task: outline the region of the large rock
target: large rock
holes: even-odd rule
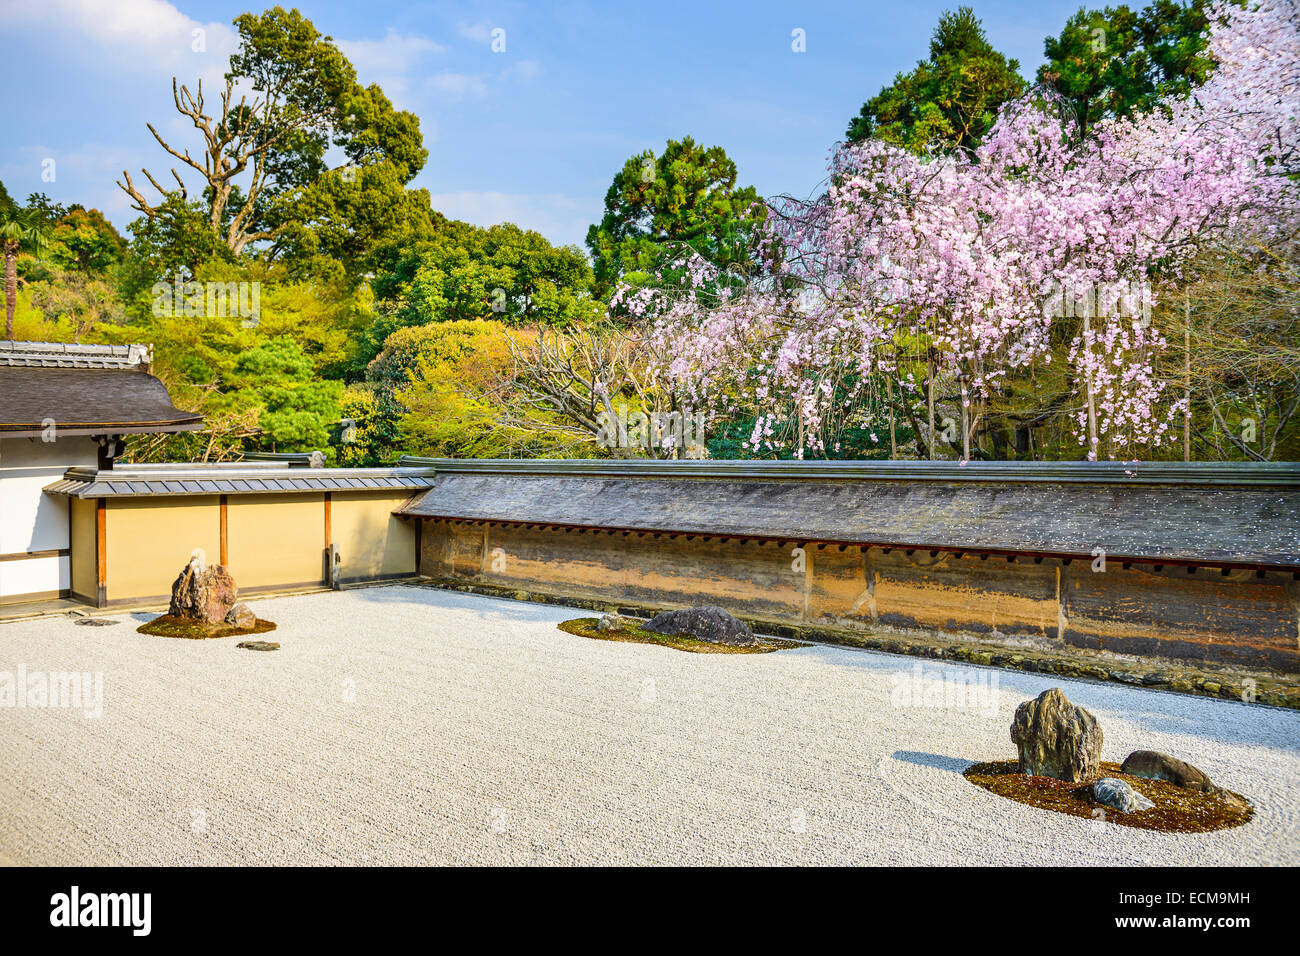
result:
[[[1099,802],[1120,811],[1128,813],[1149,809],[1154,806],[1153,802],[1126,782],[1117,778],[1105,777],[1094,783],[1092,789],[1094,798]]]
[[[195,555],[182,571],[172,586],[169,613],[175,617],[193,620],[212,626],[222,624],[237,601],[237,587],[235,581],[224,566],[205,567],[201,559]]]
[[[1124,761],[1121,767],[1121,772],[1135,776],[1166,781],[1181,788],[1210,793],[1216,793],[1221,791],[1205,773],[1192,765],[1161,752],[1141,750],[1131,753]]]
[[[1011,737],[1018,749],[1020,772],[1036,776],[1046,776],[1071,782],[1079,782],[1099,777],[1103,735],[1100,725],[1088,711],[1071,703],[1059,688],[1051,688],[1033,700],[1021,703],[1017,708],[1011,728]]]
[[[661,613],[644,625],[642,629],[665,635],[688,635],[704,641],[735,646],[749,646],[759,643],[748,626],[720,607],[706,606]]]

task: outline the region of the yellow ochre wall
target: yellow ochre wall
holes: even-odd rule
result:
[[[241,589],[281,588],[319,584],[325,580],[324,496],[320,493],[296,494],[233,495],[228,497],[228,569]]]
[[[96,599],[97,586],[96,515],[96,501],[92,499],[74,499],[70,500],[70,566],[72,595],[82,600],[93,604]]]
[[[330,499],[328,526],[325,493],[229,495],[226,500],[226,564],[241,591],[272,591],[324,585],[328,581],[326,565],[327,525],[341,557],[341,574],[344,585],[414,576],[417,562],[415,522],[391,514],[411,497],[409,492],[333,492]],[[202,548],[208,565],[221,562],[221,505],[219,496],[167,497],[112,498],[106,501],[105,550],[107,556],[105,598],[109,604],[166,600],[173,582],[195,549]],[[75,499],[71,503],[72,590],[82,599],[94,603],[97,591],[96,501]]]
[[[368,493],[334,492],[332,499],[332,533],[334,543],[340,555],[342,580],[345,584],[358,581],[414,575],[416,570],[415,522],[395,517],[391,512],[407,500],[407,494],[395,498],[391,493]]]
[[[208,564],[218,563],[220,551],[220,520],[218,495],[189,497],[123,498],[107,500],[105,517],[106,597],[109,602],[168,596],[173,582],[196,549],[202,549]],[[74,582],[83,572],[82,563],[74,558]],[[95,575],[95,566],[92,560],[90,574]]]

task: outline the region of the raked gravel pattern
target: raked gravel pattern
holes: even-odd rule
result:
[[[1247,704],[819,646],[762,655],[697,655],[646,645],[594,641],[559,631],[555,624],[584,612],[414,587],[385,587],[252,601],[255,613],[278,622],[278,652],[240,651],[234,639],[188,641],[135,634],[147,614],[120,615],[117,627],[83,627],[61,617],[0,625],[0,671],[103,671],[103,715],[94,719],[70,708],[0,707],[0,862],[23,864],[903,864],[1300,864],[1300,713]],[[1015,756],[1008,730],[1016,704],[1054,685],[1099,717],[1105,736],[1103,759],[1118,761],[1135,748],[1158,749],[1189,761],[1256,802],[1257,816],[1244,828],[1197,836],[1153,833],[1031,809],[976,788],[959,774],[970,762]],[[995,708],[901,706],[919,665],[927,680],[996,680]]]

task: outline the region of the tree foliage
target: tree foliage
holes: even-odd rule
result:
[[[931,39],[929,58],[919,62],[911,72],[896,74],[894,82],[864,104],[845,132],[849,143],[858,143],[874,137],[905,147],[919,154],[975,149],[993,125],[1003,104],[1023,94],[1026,85],[1019,73],[1019,63],[993,49],[970,6],[942,14]]]
[[[603,220],[589,229],[586,240],[593,264],[596,296],[606,299],[621,282],[634,285],[657,283],[659,271],[669,269],[684,247],[723,270],[752,265],[751,237],[767,212],[753,186],[738,186],[737,167],[720,146],[705,147],[686,137],[669,141],[658,158],[649,150],[628,159],[607,190]]]
[[[1065,97],[1072,107],[1082,136],[1104,117],[1128,117],[1157,108],[1166,97],[1186,94],[1204,81],[1213,68],[1205,34],[1209,25],[1204,0],[1156,0],[1149,6],[1137,12],[1125,5],[1094,10],[1081,9],[1069,19],[1059,35],[1045,39],[1044,53],[1047,60],[1038,70],[1038,80]]]

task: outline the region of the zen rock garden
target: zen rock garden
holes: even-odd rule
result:
[[[1087,710],[1069,701],[1059,688],[1052,688],[1017,707],[1009,733],[1018,753],[1017,760],[974,764],[964,775],[978,786],[1017,801],[1042,808],[1143,829],[1185,832],[1202,832],[1238,826],[1250,820],[1254,809],[1245,798],[1214,784],[1207,774],[1192,765],[1154,749],[1133,751],[1120,765],[1102,762],[1103,731],[1097,719]]]
[[[275,629],[274,623],[257,618],[247,604],[238,602],[238,588],[227,568],[221,565],[205,566],[201,558],[195,554],[173,583],[168,613],[139,627],[138,632],[154,635],[198,639],[262,633]],[[266,650],[279,648],[269,646],[259,646],[251,649]],[[267,642],[250,642],[263,645]]]
[[[763,653],[805,645],[795,641],[756,636],[748,625],[717,605],[666,611],[645,622],[617,614],[605,614],[600,619],[584,618],[560,623],[560,629],[570,633],[597,639],[655,644],[695,653]]]

